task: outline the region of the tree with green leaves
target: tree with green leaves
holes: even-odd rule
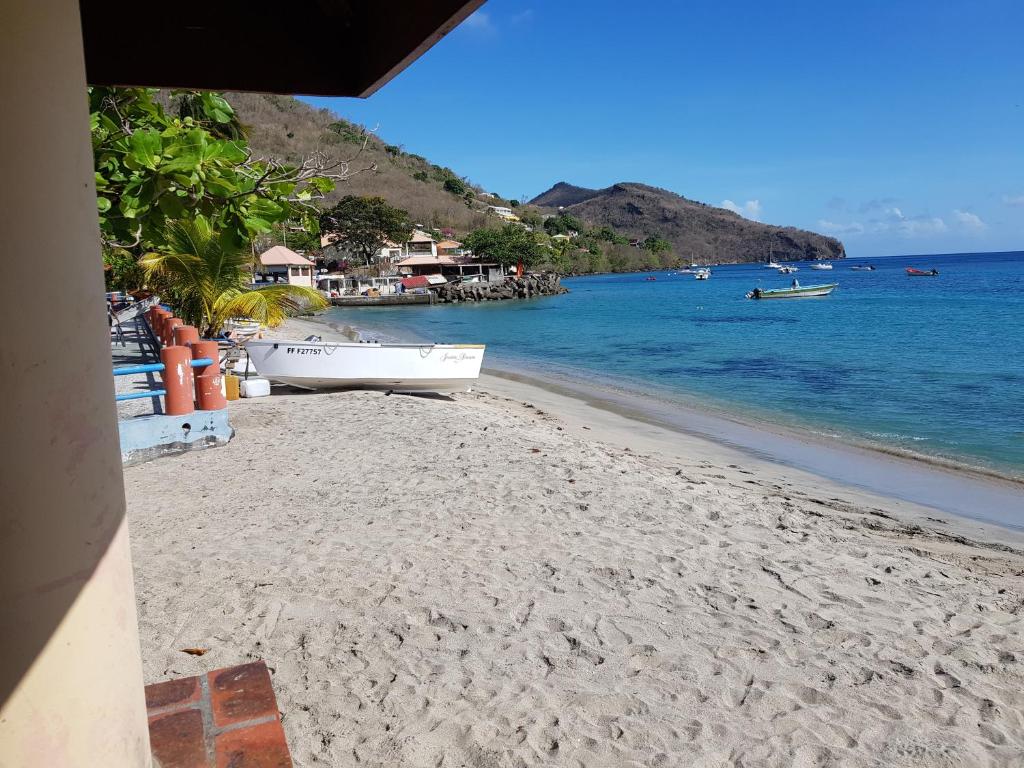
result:
[[[581,233],[584,229],[584,225],[578,218],[570,214],[562,212],[545,220],[543,227],[550,235],[561,234]]]
[[[121,248],[135,254],[160,246],[170,223],[204,218],[226,247],[239,248],[280,221],[300,220],[315,228],[318,214],[313,202],[334,188],[335,183],[351,175],[350,160],[333,160],[319,152],[292,165],[270,158],[253,157],[230,104],[220,95],[212,93],[179,92],[179,115],[170,115],[155,98],[156,89],[91,87],[89,93],[91,129],[101,235],[106,249]]]
[[[375,254],[389,241],[400,243],[405,241],[413,230],[407,212],[391,205],[382,197],[353,196],[349,195],[342,198],[335,206],[321,214],[319,224],[320,232],[331,239],[332,243],[361,256],[369,267]]]
[[[659,235],[653,235],[646,238],[642,244],[643,249],[655,254],[671,251],[672,247],[671,243],[667,240]]]
[[[248,248],[235,246],[218,236],[210,221],[203,214],[192,218],[168,223],[161,239],[161,250],[147,253],[139,262],[150,284],[175,306],[176,314],[188,324],[196,326],[204,336],[214,336],[220,333],[225,322],[231,317],[246,317],[271,326],[279,324],[286,316],[326,307],[328,302],[313,288],[281,284],[257,289],[249,288],[251,256]]]
[[[443,185],[443,189],[457,196],[465,196],[469,191],[467,186],[464,181],[456,176],[452,175],[445,178]]]
[[[504,267],[513,264],[517,264],[517,275],[521,276],[525,269],[541,262],[547,257],[549,252],[540,242],[536,234],[517,224],[508,224],[500,228],[486,228],[474,230],[464,240],[464,245],[473,251],[474,255],[493,259]]]

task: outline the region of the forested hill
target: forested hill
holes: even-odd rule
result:
[[[450,227],[461,233],[493,223],[495,218],[484,213],[488,204],[509,205],[508,201],[499,197],[483,197],[479,193],[487,191],[471,185],[454,170],[435,165],[425,158],[408,152],[399,144],[387,144],[388,136],[379,137],[371,133],[365,149],[359,151],[366,135],[361,127],[345,120],[325,109],[316,109],[290,96],[230,92],[225,95],[234,108],[255,154],[293,161],[317,150],[323,150],[333,158],[355,157],[350,167],[353,172],[376,163],[377,171],[356,173],[347,181],[338,184],[327,200],[333,201],[344,195],[381,195],[392,204],[409,212],[414,223],[430,228]]]
[[[340,183],[327,200],[328,204],[344,195],[379,195],[410,213],[413,223],[435,230],[450,228],[461,236],[476,228],[495,226],[495,216],[486,214],[487,205],[515,205],[514,201],[492,194],[499,191],[474,186],[456,170],[436,165],[426,158],[406,151],[392,131],[370,134],[364,149],[360,149],[367,134],[358,126],[325,109],[317,109],[288,96],[241,93],[228,93],[254,153],[291,161],[321,149],[336,158],[353,157],[350,180]],[[777,260],[844,257],[843,244],[833,238],[794,228],[771,226],[748,220],[730,211],[689,200],[671,192],[638,183],[620,183],[599,191],[560,183],[517,210],[525,221],[538,222],[543,213],[556,213],[560,207],[594,229],[607,225],[625,238],[664,238],[679,258],[710,262],[765,261],[770,251]],[[376,171],[357,171],[375,164]]]
[[[677,255],[704,263],[766,261],[770,252],[777,261],[845,257],[845,249],[840,240],[801,229],[768,225],[746,219],[731,211],[688,199],[666,190],[638,183],[623,182],[599,190],[587,189],[560,182],[532,200],[531,204],[551,212],[560,208],[578,218],[596,225],[608,225],[623,234],[642,239],[653,234],[668,239]]]

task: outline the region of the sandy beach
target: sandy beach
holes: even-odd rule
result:
[[[237,435],[229,445],[125,469],[146,679],[153,682],[261,658],[270,666],[290,746],[297,766],[1021,766],[1024,762],[1024,546],[1022,536],[842,485],[695,437],[645,424],[524,383],[484,376],[473,393],[431,398],[364,392],[313,394],[289,390],[229,405]],[[307,336],[310,324],[293,320],[282,334]],[[181,653],[186,646],[210,649],[200,658]]]

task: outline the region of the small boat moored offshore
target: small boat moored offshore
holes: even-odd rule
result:
[[[860,271],[873,271],[877,268],[873,265],[855,265],[850,267],[851,270]]]
[[[696,280],[706,280],[710,279],[711,275],[710,269],[699,269],[694,272],[694,276]]]
[[[828,284],[808,286],[801,286],[797,284],[788,288],[772,289],[766,289],[756,288],[745,295],[750,299],[767,299],[800,298],[828,296],[839,284]]]
[[[787,265],[783,265],[778,268],[778,272],[781,274],[790,274],[798,271],[798,268],[793,266]]]
[[[820,270],[832,270],[833,266],[830,262],[822,262],[820,263],[815,263],[811,264],[811,269]]]
[[[468,344],[389,344],[374,342],[325,343],[315,337],[303,341],[281,340],[248,341],[241,345],[259,374],[274,381],[306,389],[371,389],[402,392],[422,391],[447,392],[467,390],[479,377],[485,346]]]
[[[938,276],[939,273],[937,269],[932,269],[927,271],[923,271],[915,268],[907,268],[906,271],[907,275],[912,277],[919,276]]]

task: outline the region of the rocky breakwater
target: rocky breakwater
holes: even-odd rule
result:
[[[500,282],[446,284],[435,291],[438,303],[449,303],[513,299],[525,299],[534,297],[567,293],[568,289],[561,285],[559,276],[555,274],[544,274],[519,277],[509,277]]]

